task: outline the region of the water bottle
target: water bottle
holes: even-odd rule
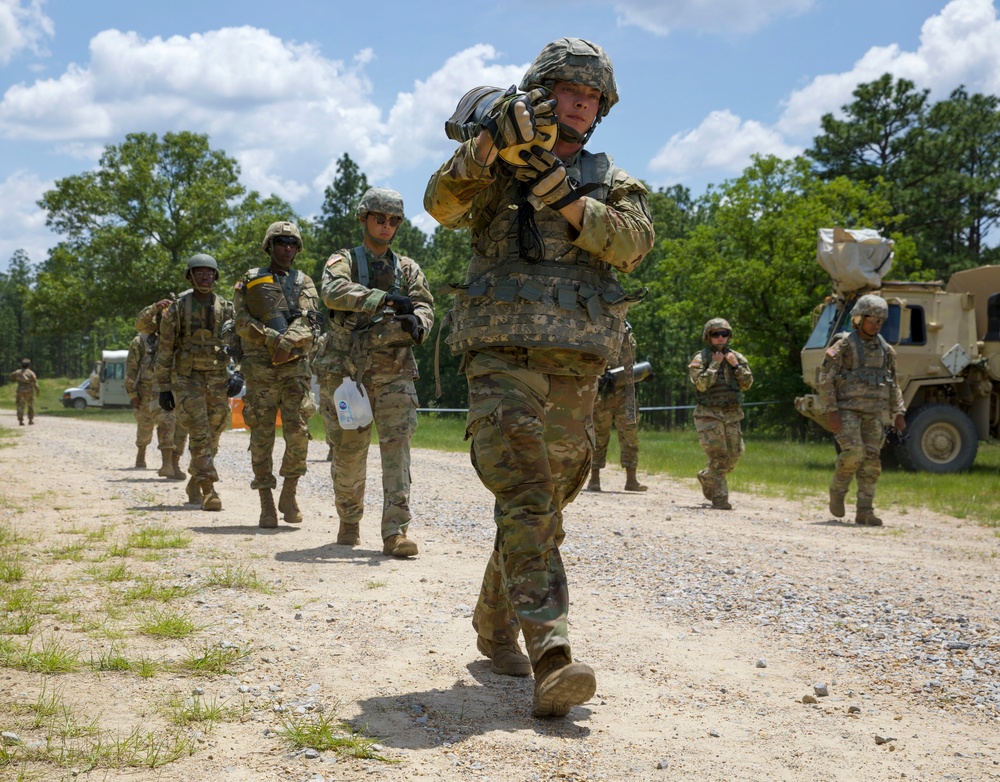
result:
[[[342,383],[335,391],[333,397],[340,427],[346,430],[352,430],[368,426],[373,420],[372,409],[364,386],[354,381],[349,377],[344,377]]]

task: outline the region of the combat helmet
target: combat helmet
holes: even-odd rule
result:
[[[300,232],[296,224],[288,221],[279,221],[271,224],[267,229],[262,244],[262,250],[266,253],[270,253],[272,239],[281,236],[289,236],[297,239],[299,251],[304,249]]]
[[[187,263],[187,269],[185,277],[191,281],[195,289],[202,293],[208,292],[208,289],[204,290],[195,283],[192,271],[196,268],[208,268],[214,270],[215,274],[215,280],[219,280],[219,271],[216,259],[210,255],[203,253],[198,253],[190,257]]]
[[[521,90],[527,92],[540,86],[551,89],[555,81],[575,82],[599,90],[601,95],[597,117],[594,125],[583,138],[584,143],[589,138],[597,124],[606,116],[619,99],[612,63],[604,49],[595,43],[579,38],[560,38],[546,45],[527,70],[520,85]]]
[[[404,216],[404,210],[403,199],[400,193],[392,189],[380,187],[368,188],[361,198],[356,211],[356,216],[363,220],[370,211],[398,217],[402,220]]]
[[[31,360],[28,358],[23,358],[20,363],[21,367],[24,369],[30,368],[31,364]]]
[[[709,335],[712,331],[719,330],[725,330],[729,331],[731,340],[733,333],[731,325],[727,320],[720,318],[714,318],[707,321],[703,329],[702,340],[707,344],[712,344]]]
[[[879,296],[872,294],[865,294],[858,299],[853,308],[851,313],[852,321],[868,316],[876,318],[884,322],[888,317],[888,306],[884,299]]]

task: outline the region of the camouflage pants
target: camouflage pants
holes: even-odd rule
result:
[[[214,456],[217,451],[220,435],[230,424],[230,409],[226,392],[229,378],[227,372],[208,372],[194,371],[188,376],[176,375],[173,380],[172,389],[176,405],[177,422],[188,433],[191,458],[188,472],[199,481],[208,480],[214,482],[220,480],[214,465]]]
[[[478,634],[499,643],[510,643],[523,631],[530,659],[536,663],[547,650],[560,647],[569,648],[567,621],[569,602],[566,576],[559,549],[564,537],[562,511],[580,492],[591,468],[593,449],[592,413],[598,378],[541,374],[514,366],[486,353],[478,353],[468,362],[469,406],[466,437],[471,439],[471,461],[481,481],[495,496],[494,515],[497,531],[494,548],[486,568],[472,623]]]
[[[383,540],[393,535],[406,532],[411,518],[409,503],[411,478],[410,473],[410,442],[417,425],[417,396],[413,378],[396,377],[382,384],[364,383],[371,404],[381,455],[383,501],[381,532]],[[329,405],[323,416],[329,426],[328,435],[335,444],[331,473],[334,481],[336,509],[340,520],[347,523],[358,523],[363,516],[368,454],[372,436],[372,425],[354,430],[341,429],[332,402],[332,393],[343,379],[339,378],[329,394]]]
[[[279,473],[284,478],[296,478],[305,475],[309,441],[308,422],[315,409],[310,388],[310,378],[299,365],[260,366],[244,363],[247,391],[244,400],[243,416],[250,430],[250,452],[254,476],[251,489],[275,489],[277,484],[273,471],[273,449],[275,440],[277,412],[280,408],[285,449]]]
[[[162,451],[173,451],[175,447],[176,416],[174,411],[165,411],[159,406],[158,395],[152,388],[142,388],[138,391],[140,403],[138,407],[132,407],[137,423],[137,431],[135,444],[137,448],[144,448],[152,442],[153,429],[156,428],[158,449]],[[180,445],[182,452],[184,437]]]
[[[880,453],[885,440],[885,431],[883,423],[879,416],[844,410],[840,412],[842,426],[841,433],[835,437],[840,449],[831,486],[832,490],[846,493],[853,476],[857,478],[858,505],[862,507],[871,507],[875,493],[876,485],[881,473]]]
[[[726,475],[733,470],[744,452],[744,444],[739,420],[727,421],[718,418],[702,417],[695,417],[695,424],[700,444],[708,459],[707,467],[698,473],[712,499],[720,499],[724,500],[728,498],[728,488]]]
[[[612,426],[617,432],[620,451],[620,463],[623,468],[638,468],[638,429],[637,422],[627,420],[625,401],[625,389],[616,389],[609,394],[599,394],[595,403],[593,416],[596,445],[592,468],[601,469],[605,467]]]
[[[334,456],[339,448],[342,432],[338,423],[338,418],[333,401],[333,393],[343,380],[341,376],[325,372],[318,374],[320,411],[324,421],[325,435],[326,442]],[[331,479],[336,486],[335,459],[331,463]]]
[[[34,416],[34,390],[27,391],[16,391],[16,412],[19,422],[23,422],[26,409],[29,421],[33,420]]]

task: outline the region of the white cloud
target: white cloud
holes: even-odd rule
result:
[[[613,4],[621,25],[633,25],[658,35],[665,35],[673,30],[688,29],[703,32],[727,34],[747,34],[763,27],[774,18],[799,14],[814,6],[814,0],[617,0]]]
[[[44,38],[53,36],[54,28],[53,21],[42,12],[42,0],[4,0],[0,0],[0,63],[6,64],[16,55],[26,49],[41,53],[41,42]]]
[[[667,174],[673,179],[696,172],[701,175],[717,171],[724,176],[740,171],[748,165],[752,154],[772,154],[786,159],[800,153],[801,149],[787,145],[778,132],[754,121],[745,121],[728,111],[714,111],[695,130],[676,134],[660,149],[649,164],[650,170]]]
[[[940,13],[929,18],[922,27],[919,46],[915,52],[904,51],[896,44],[870,48],[846,73],[820,75],[805,87],[790,94],[778,128],[784,133],[799,136],[816,134],[822,116],[827,113],[838,113],[840,107],[853,101],[852,92],[859,84],[874,81],[887,72],[914,82],[918,89],[931,89],[933,101],[944,99],[954,89],[963,83],[972,93],[1000,94],[1000,27],[992,0],[951,0]]]
[[[45,224],[45,212],[38,207],[36,202],[53,183],[42,180],[34,174],[19,170],[0,183],[0,269],[6,269],[8,260],[18,248],[27,252],[33,264],[37,265],[46,258],[48,249],[56,242]]]

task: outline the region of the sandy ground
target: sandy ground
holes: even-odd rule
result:
[[[127,780],[573,780],[1000,780],[1000,539],[993,529],[914,508],[886,510],[881,530],[831,520],[822,497],[800,504],[736,493],[733,512],[711,511],[692,481],[640,475],[650,491],[626,495],[623,472],[605,470],[603,494],[585,492],[565,513],[573,654],[598,672],[597,696],[562,719],[541,721],[530,718],[532,680],[496,676],[476,650],[470,616],[493,535],[492,503],[463,454],[414,451],[411,537],[420,544],[420,557],[402,562],[383,556],[377,527],[381,501],[377,447],[372,451],[361,547],[335,546],[336,521],[324,444],[314,442],[300,496],[305,523],[259,531],[245,432],[226,432],[220,450],[222,512],[208,513],[184,505],[183,484],[157,478],[155,450],[145,471],[132,468],[134,426],[44,417],[20,430],[12,411],[0,411],[0,424],[19,430],[11,447],[0,448],[0,519],[20,534],[46,595],[69,594],[72,610],[44,616],[32,634],[71,645],[88,661],[114,646],[131,658],[178,660],[191,651],[229,643],[252,651],[229,675],[200,678],[164,672],[148,680],[131,673],[83,672],[45,677],[10,668],[0,671],[0,721],[36,700],[43,685],[109,730],[162,729],[164,703],[203,687],[205,697],[250,705],[243,719],[200,728],[196,753],[157,769],[96,770],[78,779]],[[131,628],[124,639],[110,640],[94,629],[110,587],[93,577],[110,542],[150,525],[189,534],[191,543],[151,561],[133,552],[126,561],[132,573],[197,588],[215,568],[249,568],[274,592],[204,586],[169,604],[201,627],[194,636],[166,642],[139,635],[128,617],[110,620]],[[280,736],[280,711],[311,710],[319,703],[377,740],[387,762],[292,751]],[[82,540],[92,541],[80,562],[58,556],[59,550]],[[82,535],[106,529],[104,541]],[[22,742],[40,737],[21,729]]]

